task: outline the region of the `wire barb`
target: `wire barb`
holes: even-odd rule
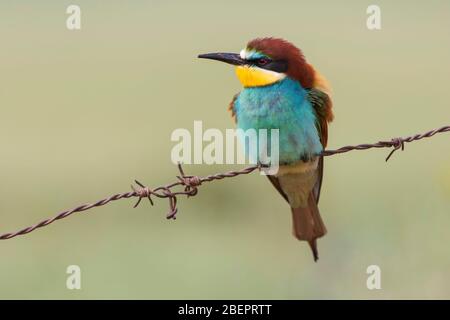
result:
[[[137,180],[135,180],[135,183],[141,188],[136,188],[132,185],[131,184],[131,188],[135,194],[139,197],[133,208],[136,208],[140,203],[143,197],[144,198],[148,198],[149,201],[152,206],[154,205],[153,201],[151,197],[152,191],[147,187],[146,187],[141,183]]]
[[[401,151],[404,151],[405,145],[404,146],[405,141],[401,138],[393,138],[390,143],[390,145],[391,143],[393,148],[386,158],[385,161],[387,162],[394,153],[401,148]]]
[[[0,240],[5,240],[13,238],[20,235],[24,235],[46,226],[58,220],[68,217],[74,213],[86,211],[95,207],[103,206],[113,201],[129,198],[137,197],[138,199],[134,206],[135,209],[140,203],[143,198],[147,198],[152,206],[153,204],[152,196],[159,198],[168,198],[169,204],[169,210],[167,214],[167,219],[176,219],[176,215],[178,211],[177,204],[177,197],[183,195],[190,197],[197,195],[199,187],[206,182],[210,182],[223,179],[249,174],[256,170],[260,170],[268,166],[260,165],[250,166],[237,171],[231,171],[202,177],[186,175],[180,163],[178,165],[179,175],[176,176],[177,181],[167,185],[151,189],[136,180],[135,181],[138,187],[131,186],[132,191],[123,193],[116,194],[98,201],[94,203],[81,205],[70,210],[63,211],[52,218],[46,219],[32,226],[24,228],[18,231],[0,235]],[[354,150],[365,150],[373,148],[393,148],[387,156],[386,161],[388,161],[395,152],[400,149],[403,151],[407,143],[431,137],[438,133],[450,132],[450,126],[445,126],[440,128],[432,130],[422,134],[418,134],[404,138],[394,138],[389,141],[381,141],[371,144],[363,144],[352,146],[347,146],[334,150],[324,150],[320,156],[329,156],[337,154],[344,153]],[[177,186],[183,188],[181,191],[176,191]]]

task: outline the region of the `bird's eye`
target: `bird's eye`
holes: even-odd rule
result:
[[[257,64],[261,66],[267,65],[270,61],[270,59],[266,58],[261,58],[257,60]]]

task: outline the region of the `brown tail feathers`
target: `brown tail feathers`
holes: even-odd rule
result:
[[[313,192],[311,192],[308,199],[308,205],[305,207],[291,208],[293,220],[293,233],[295,237],[299,240],[308,241],[312,251],[315,261],[319,260],[318,259],[318,254],[317,243],[316,239],[321,237],[325,235],[327,231],[320,214]]]

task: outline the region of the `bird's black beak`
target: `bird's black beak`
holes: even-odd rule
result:
[[[198,58],[208,59],[220,61],[230,64],[235,65],[243,65],[247,62],[245,60],[241,58],[239,54],[231,53],[210,53],[206,54],[202,54],[198,55]]]

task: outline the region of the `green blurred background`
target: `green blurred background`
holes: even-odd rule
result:
[[[282,36],[301,47],[308,59],[332,82],[336,120],[330,128],[329,148],[413,134],[449,124],[450,26],[450,3],[446,1],[375,1],[382,9],[382,31],[369,31],[366,27],[366,7],[374,1],[239,1],[2,1],[0,5],[0,113],[0,233],[9,232],[27,226],[68,208],[118,192],[125,192],[135,177],[152,187],[172,181],[177,170],[170,160],[170,135],[175,128],[193,128],[193,120],[203,120],[205,128],[233,128],[226,106],[240,87],[231,67],[196,59],[196,54],[214,51],[240,51],[249,39],[259,36]],[[274,299],[335,298],[450,298],[450,136],[444,133],[429,140],[408,144],[404,153],[396,153],[388,163],[383,162],[388,149],[354,152],[326,159],[326,169],[320,207],[330,233],[319,241],[321,259],[314,264],[308,247],[292,238],[289,208],[265,179],[257,174],[217,182],[201,188],[198,197],[180,200],[178,220],[166,221],[167,201],[159,200],[153,208],[146,203],[133,211],[133,200],[125,200],[62,220],[28,235],[0,242],[0,298],[62,298],[66,299],[95,298],[263,298]],[[82,11],[82,30],[66,30],[67,5],[79,4]],[[66,289],[66,268],[73,263],[82,269],[82,290]],[[366,289],[366,267],[372,264],[381,266],[382,290]],[[184,167],[188,173],[204,175],[242,166],[194,165]]]

